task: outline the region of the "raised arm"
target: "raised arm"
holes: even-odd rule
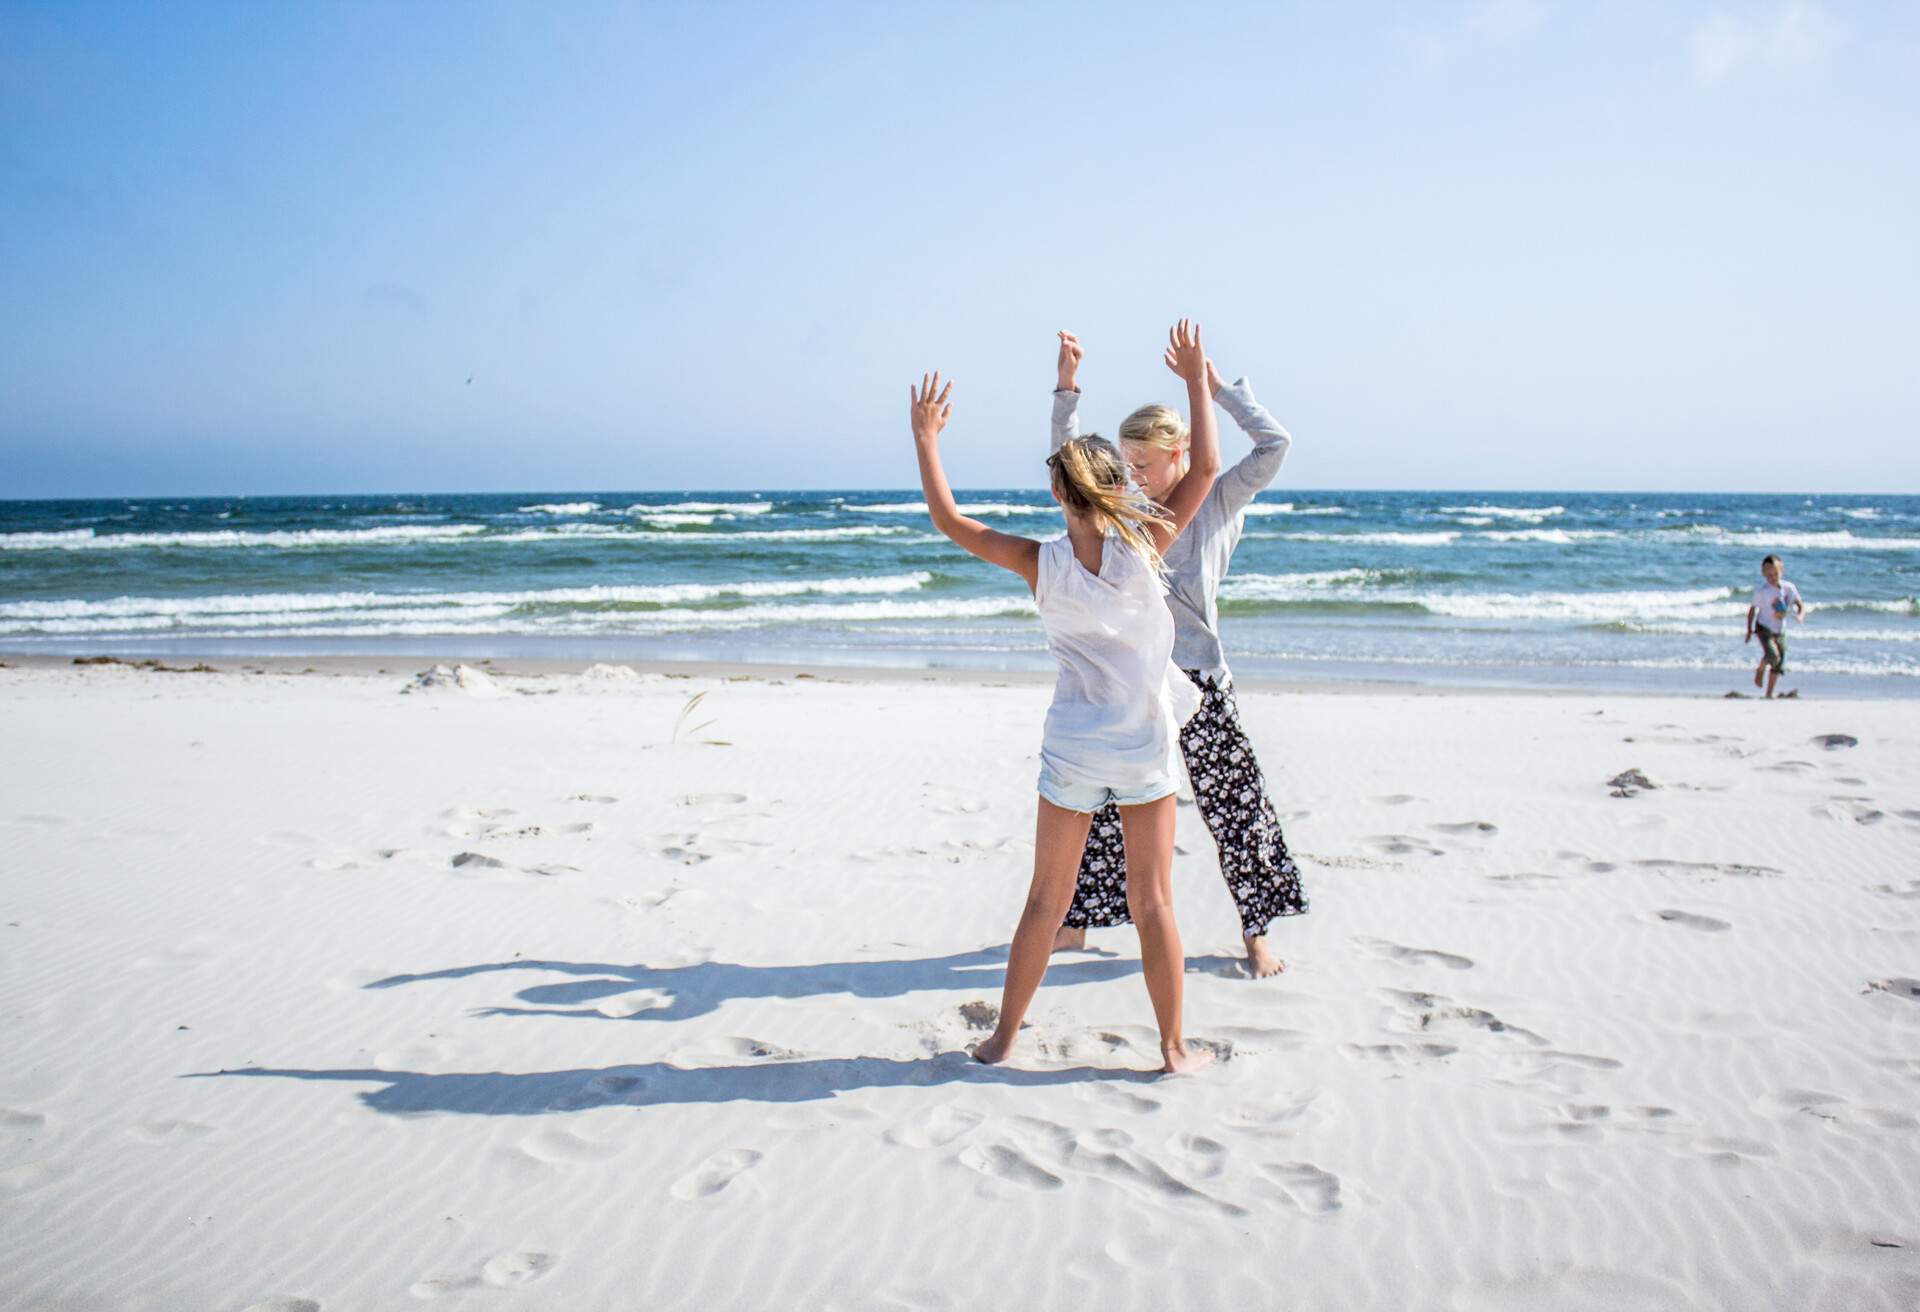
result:
[[[938,372],[923,376],[922,385],[911,389],[911,420],[923,492],[934,526],[962,548],[981,559],[1017,574],[1032,588],[1036,581],[1039,545],[1035,540],[999,532],[959,512],[942,466],[937,441],[951,413],[952,381],[942,386]]]
[[[1078,436],[1077,405],[1080,395],[1076,383],[1077,368],[1082,356],[1082,349],[1074,333],[1063,330],[1058,333],[1060,344],[1056,365],[1057,384],[1053,399],[1050,454],[1057,451],[1067,442]]]
[[[1209,359],[1207,363],[1208,392],[1254,442],[1253,450],[1221,474],[1218,483],[1218,491],[1226,512],[1233,514],[1244,508],[1258,492],[1272,482],[1290,449],[1291,436],[1266,408],[1255,400],[1249,381],[1243,377],[1230,385],[1223,384]]]
[[[1163,502],[1172,524],[1153,528],[1156,547],[1163,553],[1193,517],[1205,499],[1219,473],[1220,463],[1217,426],[1206,384],[1206,362],[1198,324],[1183,318],[1169,333],[1170,344],[1163,357],[1169,368],[1187,383],[1190,433],[1189,469]]]

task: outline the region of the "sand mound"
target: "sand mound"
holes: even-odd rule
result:
[[[450,667],[444,664],[439,664],[417,674],[412,682],[400,691],[404,693],[446,691],[457,691],[478,699],[491,699],[506,696],[506,692],[484,671],[462,664]]]

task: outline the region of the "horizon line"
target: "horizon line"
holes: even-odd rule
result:
[[[125,494],[67,495],[53,494],[0,498],[0,506],[52,502],[122,502],[274,499],[517,496],[523,497],[713,495],[768,497],[789,494],[848,493],[923,496],[918,487],[863,487],[847,486],[735,488],[689,487],[663,488],[598,488],[384,489],[367,491],[273,492],[188,492]],[[1331,487],[1289,486],[1287,493],[1337,495],[1360,494],[1419,494],[1641,496],[1854,497],[1920,498],[1920,492],[1823,490],[1794,489],[1781,491],[1696,488],[1669,489],[1509,487]],[[1046,495],[1045,485],[981,485],[953,488],[954,494],[1021,492]],[[1274,491],[1269,487],[1256,494],[1256,498]]]

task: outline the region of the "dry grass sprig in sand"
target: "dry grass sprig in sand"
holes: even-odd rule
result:
[[[676,744],[685,741],[698,745],[730,746],[731,742],[701,735],[717,721],[711,719],[689,726],[688,722],[708,694],[705,690],[691,696],[682,708],[674,724],[670,742]]]

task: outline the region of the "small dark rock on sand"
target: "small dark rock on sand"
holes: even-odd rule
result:
[[[1642,791],[1659,789],[1660,785],[1652,780],[1642,771],[1636,768],[1625,771],[1609,780],[1610,796],[1621,798],[1630,798]]]

